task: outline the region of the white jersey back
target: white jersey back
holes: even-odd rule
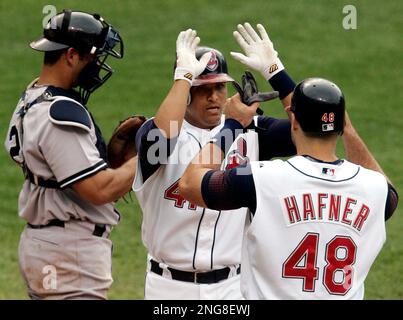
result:
[[[242,292],[247,299],[364,299],[364,281],[386,238],[384,217],[388,186],[386,180],[380,173],[360,167],[345,160],[339,165],[317,162],[301,156],[296,156],[287,161],[278,160],[252,163],[252,171],[256,189],[257,207],[253,220],[246,231],[243,255]]]
[[[190,162],[202,148],[221,128],[223,123],[212,130],[208,130],[195,127],[184,121],[175,147],[166,164],[162,164],[155,173],[144,182],[138,165],[136,176],[133,187],[143,212],[142,233],[142,238],[150,256],[154,259],[176,269],[205,271],[240,264],[243,229],[247,209],[240,209],[235,212],[227,211],[217,211],[198,207],[190,203],[180,196],[178,189],[178,182]],[[246,156],[253,160],[258,160],[258,147],[257,140],[251,138]],[[233,146],[228,154],[233,154]]]

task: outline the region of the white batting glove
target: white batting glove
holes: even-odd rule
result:
[[[284,67],[279,58],[276,49],[275,51],[273,45],[264,27],[260,24],[256,25],[260,35],[260,37],[248,22],[243,25],[239,24],[237,27],[238,31],[234,31],[233,35],[242,49],[244,50],[245,54],[235,52],[231,52],[232,57],[248,67],[261,73],[264,78],[268,80],[283,69],[284,71]]]
[[[177,39],[176,44],[177,62],[174,76],[174,80],[187,80],[192,86],[192,81],[203,72],[206,67],[208,62],[211,57],[211,53],[207,53],[202,56],[200,60],[197,60],[195,54],[196,48],[200,41],[200,37],[196,37],[196,31],[189,28],[188,30],[180,32]]]

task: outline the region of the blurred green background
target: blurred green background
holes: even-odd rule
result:
[[[108,140],[118,121],[131,114],[153,115],[171,86],[176,38],[179,32],[190,27],[196,29],[202,40],[201,44],[219,48],[227,58],[230,74],[239,80],[244,68],[230,57],[229,52],[240,50],[231,35],[237,24],[247,21],[253,24],[261,23],[265,26],[286,68],[296,81],[311,76],[321,76],[335,81],[344,91],[350,116],[356,128],[398,190],[403,190],[403,163],[402,132],[403,126],[402,33],[403,27],[402,2],[398,0],[378,1],[265,0],[229,1],[220,0],[108,1],[19,1],[1,0],[0,5],[0,138],[5,139],[8,123],[20,94],[28,83],[39,74],[43,55],[30,49],[27,44],[42,35],[43,7],[48,4],[54,5],[58,11],[67,8],[99,13],[119,30],[125,42],[125,56],[123,60],[108,60],[116,72],[112,78],[90,98],[88,106]],[[0,299],[27,299],[18,268],[17,253],[19,235],[25,223],[17,215],[17,199],[23,180],[22,174],[2,148],[0,161]],[[113,266],[114,283],[109,294],[110,299],[142,299],[146,261],[146,254],[141,241],[141,212],[133,194],[133,203],[118,202],[118,207],[123,215],[121,223],[114,229],[111,237],[114,243]],[[388,238],[383,250],[373,266],[366,281],[366,299],[403,299],[403,214],[401,206],[387,224]],[[357,30],[344,30],[342,23],[344,17],[343,6],[353,4],[357,10]],[[263,107],[267,115],[285,118],[279,101]],[[262,90],[268,87],[260,76],[256,75]]]

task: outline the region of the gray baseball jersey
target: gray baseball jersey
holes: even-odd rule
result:
[[[81,199],[78,195],[70,186],[74,183],[107,168],[107,163],[101,158],[100,153],[96,146],[97,142],[96,127],[87,109],[76,100],[69,97],[68,92],[57,88],[44,86],[36,86],[34,81],[27,89],[18,104],[12,117],[5,143],[6,149],[17,163],[21,165],[23,161],[37,179],[56,180],[62,189],[45,188],[34,184],[27,180],[25,181],[19,197],[19,215],[33,225],[43,225],[54,219],[66,221],[72,219],[84,220],[99,224],[114,225],[119,221],[119,215],[112,204],[96,206]],[[44,92],[50,88],[57,89],[57,93],[33,105],[26,113],[21,124],[20,112],[22,107],[42,96]]]

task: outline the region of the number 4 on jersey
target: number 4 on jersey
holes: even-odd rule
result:
[[[179,182],[180,178],[178,180],[165,190],[164,197],[164,198],[169,200],[173,200],[174,202],[175,207],[182,208],[183,208],[186,201],[179,193]],[[196,210],[197,206],[194,204],[189,202],[189,204],[188,208],[191,210]]]

